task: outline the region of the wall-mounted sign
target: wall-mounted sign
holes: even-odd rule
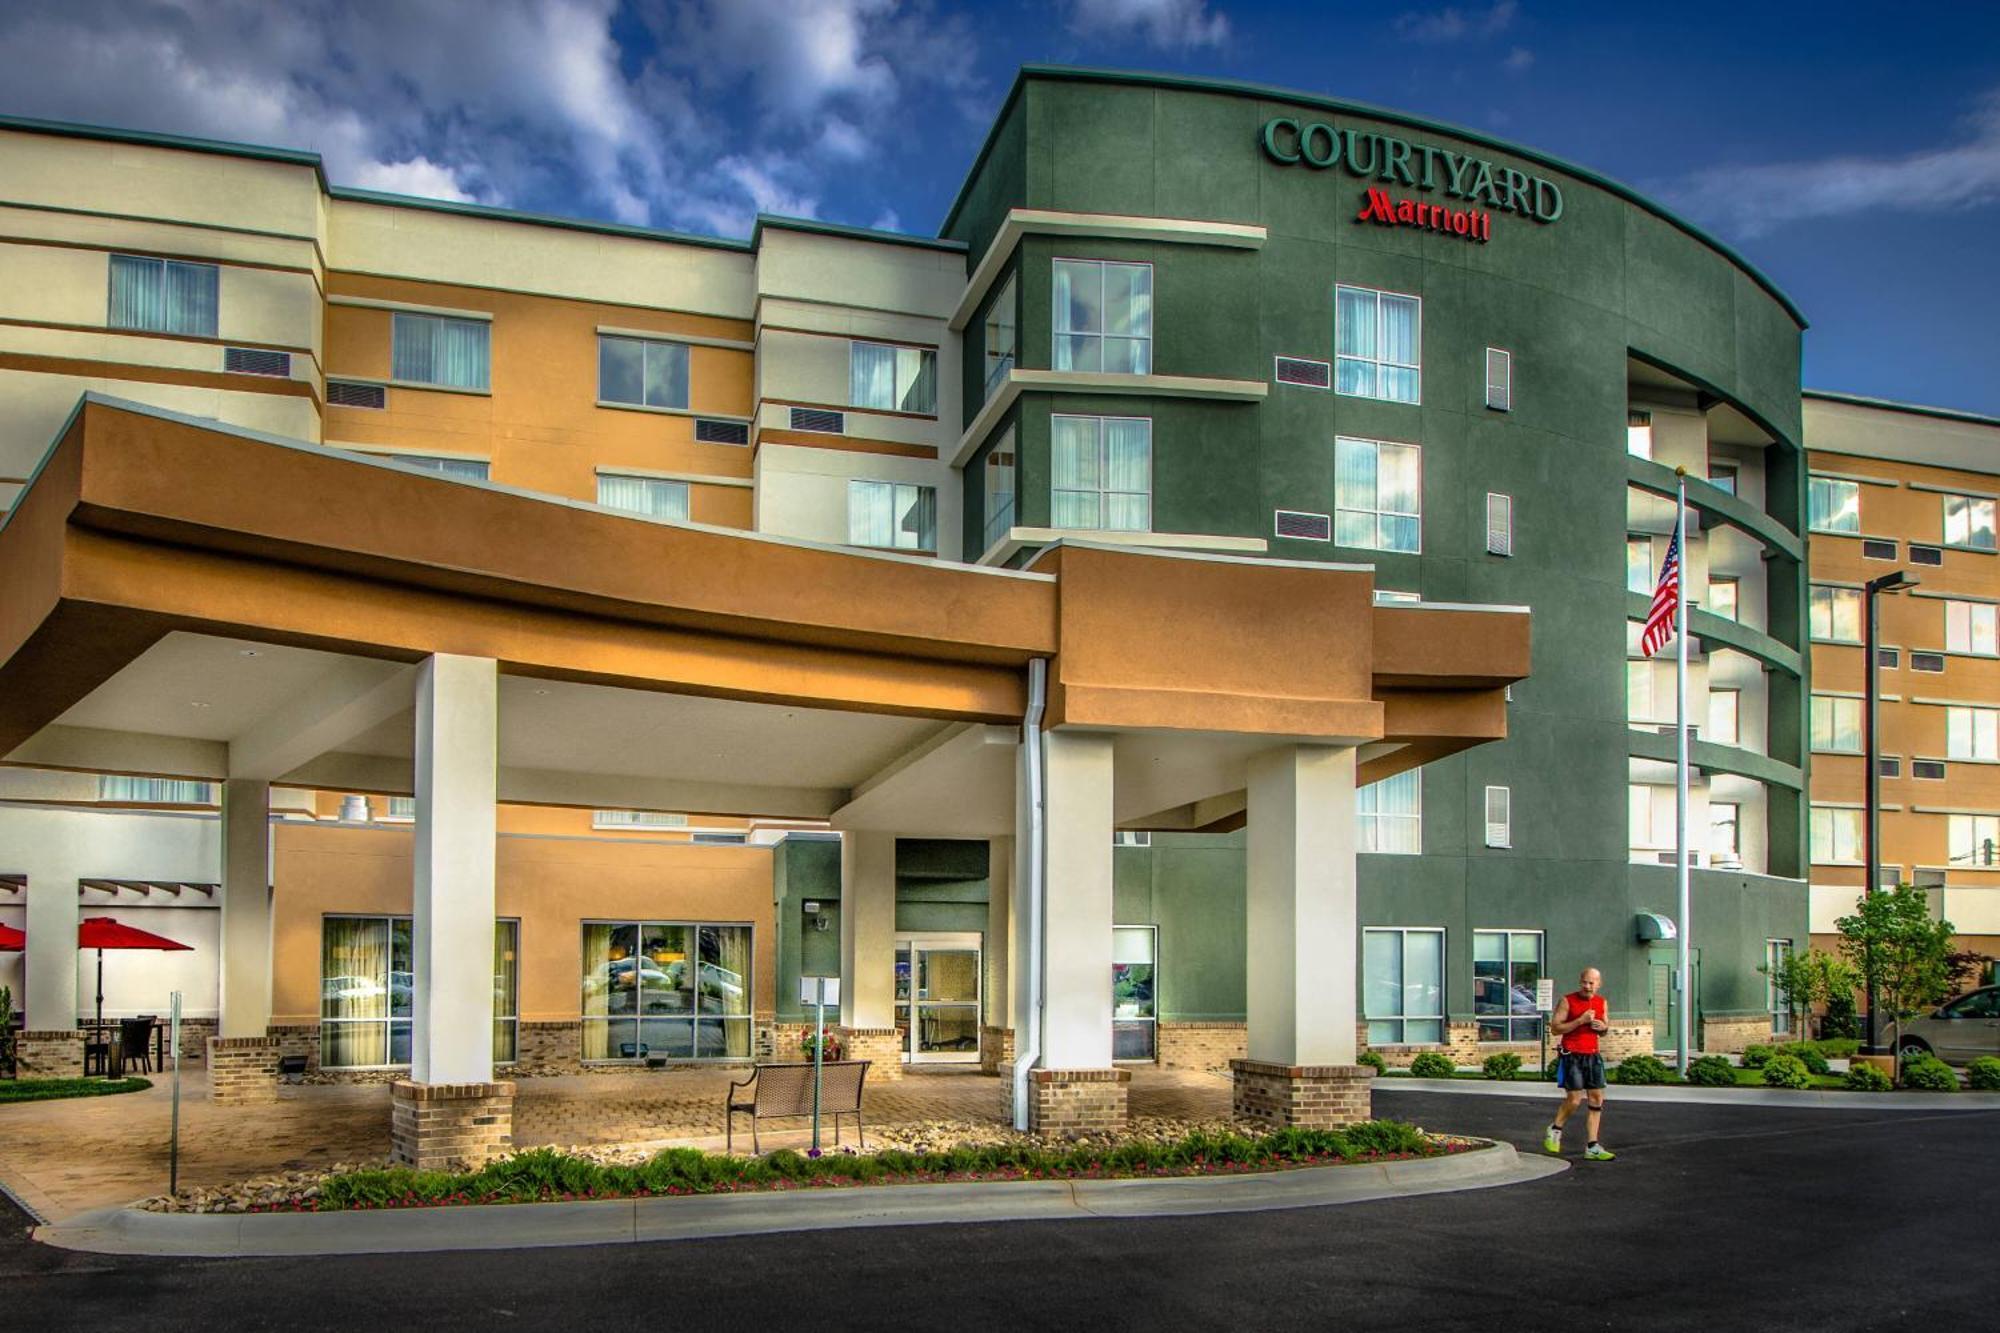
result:
[[[1484,159],[1375,132],[1275,116],[1260,128],[1259,143],[1267,157],[1277,164],[1319,170],[1342,167],[1353,177],[1443,194],[1479,206],[1455,209],[1408,200],[1391,200],[1386,190],[1370,189],[1357,220],[1423,227],[1483,241],[1490,238],[1491,212],[1511,212],[1545,225],[1559,220],[1565,207],[1561,190],[1556,182]],[[1390,204],[1390,217],[1382,217],[1380,202]],[[1474,216],[1479,217],[1477,237],[1471,231]]]

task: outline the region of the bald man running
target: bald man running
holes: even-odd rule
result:
[[[1615,1154],[1602,1146],[1599,1136],[1605,1084],[1605,1068],[1598,1037],[1608,1030],[1606,998],[1600,993],[1602,981],[1599,971],[1591,967],[1582,972],[1577,990],[1564,996],[1552,1017],[1552,1029],[1560,1040],[1557,1073],[1557,1083],[1566,1096],[1543,1140],[1545,1152],[1560,1155],[1564,1125],[1577,1109],[1588,1098],[1586,1160],[1613,1161]]]

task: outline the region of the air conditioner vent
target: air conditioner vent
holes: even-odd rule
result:
[[[1878,762],[1878,772],[1881,777],[1896,778],[1901,776],[1901,759],[1896,757],[1879,757]]]
[[[1279,356],[1275,362],[1275,379],[1280,383],[1322,389],[1331,388],[1331,366],[1327,362],[1307,359]]]
[[[1945,657],[1942,653],[1912,651],[1909,656],[1911,670],[1917,672],[1931,673],[1935,674],[1945,672]]]
[[[288,352],[232,347],[226,347],[224,355],[224,369],[228,372],[287,378],[291,375],[291,356]]]
[[[1864,558],[1878,560],[1892,560],[1896,559],[1897,545],[1894,540],[1865,539],[1862,544],[1862,554]]]
[[[1912,760],[1910,766],[1912,778],[1943,781],[1946,776],[1946,765],[1944,761],[1934,760]]]
[[[747,423],[703,418],[697,418],[695,424],[695,438],[697,442],[742,446],[749,444],[749,427]]]
[[[792,430],[838,434],[844,433],[844,412],[794,407],[790,409],[790,422]]]
[[[1485,354],[1485,404],[1487,408],[1499,411],[1511,411],[1511,353],[1502,349],[1489,347]]]
[[[1898,668],[1900,664],[1900,650],[1896,648],[1877,648],[1877,655],[1878,665],[1883,668],[1892,669]]]
[[[1332,529],[1331,515],[1299,511],[1278,510],[1275,514],[1275,536],[1323,542],[1331,541]]]
[[[358,381],[329,379],[326,383],[326,399],[329,405],[380,410],[386,408],[386,390],[383,385]]]
[[[1943,562],[1943,552],[1941,548],[1930,546],[1924,546],[1913,543],[1908,547],[1908,558],[1911,563],[1935,566],[1941,566]]]

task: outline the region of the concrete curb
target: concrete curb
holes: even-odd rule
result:
[[[1445,1158],[1303,1169],[1235,1176],[1089,1181],[1064,1180],[841,1188],[836,1190],[537,1204],[324,1213],[215,1215],[150,1213],[131,1208],[102,1209],[34,1229],[35,1239],[60,1248],[98,1253],[207,1257],[283,1256],[503,1249],[676,1240],[856,1227],[1167,1216],[1314,1207],[1506,1185],[1541,1179],[1566,1169],[1562,1162],[1520,1156],[1509,1144],[1494,1143],[1476,1152]]]
[[[1881,1110],[1986,1111],[2000,1109],[2000,1093],[1961,1091],[1954,1093],[1910,1092],[1865,1093],[1824,1090],[1791,1090],[1760,1088],[1712,1088],[1618,1084],[1606,1088],[1607,1099],[1614,1101],[1807,1108],[1859,1111]],[[1393,1077],[1370,1080],[1372,1092],[1417,1091],[1459,1095],[1527,1097],[1558,1101],[1561,1095],[1553,1083],[1457,1080]]]

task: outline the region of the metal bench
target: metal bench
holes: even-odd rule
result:
[[[811,1117],[813,1110],[813,1065],[809,1062],[758,1064],[748,1079],[731,1084],[726,1099],[725,1128],[726,1151],[733,1151],[733,1115],[744,1112],[752,1117],[753,1152],[761,1152],[757,1123],[763,1119]],[[865,1149],[865,1128],[862,1121],[862,1092],[869,1060],[827,1061],[822,1066],[821,1115],[832,1115],[836,1145],[840,1140],[840,1115],[854,1116],[861,1147]]]

